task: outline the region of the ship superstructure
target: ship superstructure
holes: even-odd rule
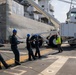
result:
[[[24,0],[26,1],[18,0],[20,1],[16,0],[4,0],[0,1],[1,2],[3,3],[0,4],[0,8],[1,6],[2,11],[0,11],[0,15],[3,17],[4,20],[1,20],[0,23],[0,32],[1,30],[0,35],[1,40],[8,40],[9,38],[10,35],[11,37],[12,31],[13,29],[17,29],[18,33],[18,38],[23,39],[27,38],[26,37],[26,34],[30,33],[31,34],[41,33],[44,32],[49,31],[54,28],[51,23],[46,17],[41,14],[43,13],[41,13],[34,7],[29,3],[27,2],[29,1]],[[34,2],[38,4],[43,10],[44,12],[44,10],[53,16],[53,11],[54,13],[53,7],[49,2],[49,0],[34,0]],[[1,15],[6,15],[4,16]]]
[[[29,17],[33,19],[41,22],[48,23],[50,24],[50,22],[46,17],[41,14],[43,13],[41,13],[34,7],[30,4],[29,4],[27,0],[22,0],[20,3],[24,5],[25,10],[25,14],[24,14],[26,17]],[[50,0],[32,0],[39,5],[43,10],[44,11],[45,11],[52,15],[53,17],[54,15],[53,16],[54,8],[49,1]],[[29,13],[28,16],[27,15],[27,13]]]

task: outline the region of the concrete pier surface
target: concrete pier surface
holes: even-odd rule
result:
[[[5,69],[1,63],[2,69],[1,71],[0,69],[0,75],[75,75],[76,73],[76,68],[75,70],[76,66],[76,49],[75,47],[71,47],[67,44],[63,44],[62,47],[64,51],[62,53],[58,53],[58,52],[57,48],[52,48],[44,47],[40,48],[40,50],[42,57],[41,59],[36,58],[35,62],[34,60],[30,61],[26,60],[28,59],[28,55],[27,55],[28,53],[26,47],[25,49],[25,44],[21,44],[19,45],[20,57],[21,65],[17,66],[14,66],[14,55],[11,50],[10,47],[10,45],[5,45],[5,47],[0,48],[0,52],[4,59],[6,60],[7,64],[11,65],[12,66],[8,69]],[[32,50],[35,52],[35,49]]]

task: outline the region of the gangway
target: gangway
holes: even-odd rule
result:
[[[53,23],[54,28],[57,30],[59,28],[60,22],[55,18],[51,15],[45,11],[37,4],[32,0],[27,0],[30,4],[34,7],[41,13],[49,20]],[[23,0],[25,1],[27,1],[25,0]]]

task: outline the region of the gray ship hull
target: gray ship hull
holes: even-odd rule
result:
[[[14,10],[15,8],[13,8],[13,4],[12,5],[13,1],[12,3],[13,0],[6,0],[6,4],[5,2],[6,6],[6,22],[4,28],[5,26],[5,32],[3,34],[6,36],[2,39],[7,40],[9,40],[9,36],[13,35],[12,34],[12,30],[14,29],[17,29],[18,34],[17,35],[18,38],[21,39],[25,39],[27,34],[29,33],[29,34],[33,35],[34,34],[46,32],[51,31],[49,30],[54,29],[54,27],[50,25],[44,23],[38,22],[38,21],[27,18],[22,15],[17,14],[12,11],[12,7]],[[20,12],[20,11],[19,10],[19,12]],[[47,35],[47,34],[46,33],[46,35]]]

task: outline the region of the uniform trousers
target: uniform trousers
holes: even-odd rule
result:
[[[17,46],[11,46],[11,48],[15,56],[15,64],[19,65],[20,63],[20,54],[18,50]]]
[[[41,57],[39,47],[36,47],[35,57],[36,55],[37,57],[37,53],[39,58]]]
[[[7,63],[6,63],[0,53],[0,70],[1,68],[1,61],[2,63],[3,64],[5,68],[9,68],[8,67]]]
[[[27,48],[28,50],[28,54],[29,60],[31,60],[31,56],[35,61],[35,57],[31,48]]]

